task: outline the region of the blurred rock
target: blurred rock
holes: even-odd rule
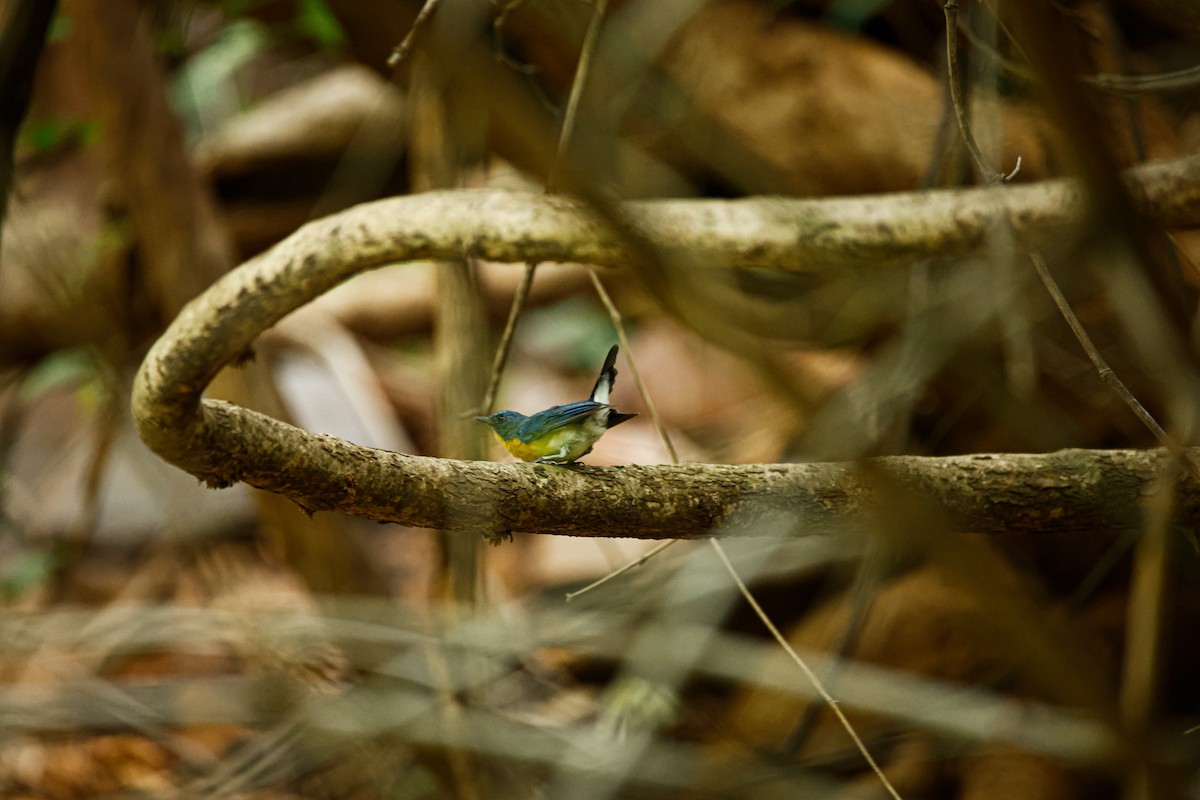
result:
[[[38,540],[87,536],[104,544],[130,546],[157,539],[204,537],[253,523],[254,513],[249,487],[242,484],[217,492],[206,488],[191,476],[162,462],[138,439],[128,412],[115,415],[113,439],[101,462],[94,506],[89,504],[86,490],[100,434],[99,418],[88,411],[78,392],[66,388],[48,391],[32,401],[16,435],[8,463],[5,488],[7,520],[26,536]]]
[[[946,103],[941,79],[900,52],[874,42],[789,17],[765,18],[761,4],[735,0],[710,4],[690,22],[675,41],[664,66],[696,109],[692,117],[677,121],[671,138],[685,150],[710,160],[727,182],[744,170],[736,164],[721,164],[740,148],[759,163],[758,171],[771,183],[767,186],[733,186],[748,193],[781,192],[798,195],[830,195],[885,192],[919,188],[923,177],[941,157],[935,142]],[[1007,102],[1003,103],[1003,164],[1014,164],[1018,155],[1022,157],[1021,180],[1035,180],[1046,175],[1047,154],[1038,120]],[[698,130],[685,123],[707,120],[729,140],[706,143],[696,139]]]
[[[400,151],[406,117],[404,97],[396,87],[365,67],[346,64],[273,95],[257,107],[234,118],[196,148],[199,166],[212,180],[223,205],[224,215],[243,254],[252,254],[281,239],[307,221],[360,202],[404,189]]]

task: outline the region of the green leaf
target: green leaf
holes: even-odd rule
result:
[[[59,12],[52,19],[47,34],[47,43],[53,44],[62,42],[68,38],[73,29],[73,20],[69,15]]]
[[[42,359],[37,363],[25,378],[20,387],[20,397],[23,402],[30,402],[55,389],[67,386],[77,387],[90,382],[97,377],[97,370],[94,358],[88,348],[80,347],[56,351]]]
[[[52,573],[57,562],[49,551],[37,551],[24,554],[8,562],[0,573],[0,598],[5,604],[13,602],[26,592],[44,582]]]
[[[346,44],[346,36],[342,26],[323,0],[301,0],[296,19],[296,27],[301,34],[314,40],[323,50],[341,50]]]
[[[890,0],[833,0],[826,9],[826,21],[833,27],[852,32],[858,32],[867,21],[882,11],[886,6],[890,4]]]
[[[266,27],[256,20],[244,19],[233,22],[222,29],[208,47],[191,57],[176,74],[172,84],[172,100],[174,108],[189,122],[191,135],[198,136],[204,124],[228,116],[242,106],[234,76],[269,47],[270,38]]]
[[[20,134],[22,146],[40,154],[46,154],[64,148],[77,145],[91,145],[98,137],[99,126],[95,120],[80,120],[58,117],[54,118],[28,121],[22,126]]]

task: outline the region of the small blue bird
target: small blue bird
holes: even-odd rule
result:
[[[606,430],[637,415],[618,411],[608,404],[610,393],[617,374],[614,366],[619,346],[615,345],[610,349],[589,399],[553,407],[529,416],[508,410],[476,418],[490,426],[507,451],[519,459],[532,462],[562,464],[573,462],[590,452],[593,446]]]

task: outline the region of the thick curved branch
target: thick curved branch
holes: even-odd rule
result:
[[[217,487],[239,481],[287,495],[310,510],[334,510],[422,526],[442,527],[451,513],[460,525],[464,513],[489,532],[529,531],[659,538],[703,535],[718,526],[728,531],[755,530],[782,507],[808,531],[829,530],[864,509],[867,489],[845,465],[717,466],[578,468],[445,461],[381,452],[316,435],[228,404],[200,399],[218,369],[241,356],[260,333],[286,315],[357,272],[400,261],[475,256],[501,261],[574,261],[604,265],[622,263],[637,257],[625,237],[567,198],[493,191],[455,191],[402,197],[366,204],[307,225],[275,248],[228,274],[183,310],[146,357],[134,383],[133,411],[140,435],[163,458]],[[981,248],[997,212],[1006,210],[1018,235],[1037,241],[1085,212],[1075,186],[1063,181],[1030,186],[818,200],[659,201],[627,204],[619,209],[639,237],[681,264],[814,270],[886,265],[924,256],[963,254]],[[1114,452],[938,460],[900,459],[886,461],[903,478],[950,492],[946,503],[986,529],[1033,529],[1049,523],[1078,530],[1125,520],[1154,467],[1152,453]],[[1144,213],[1167,226],[1200,225],[1200,157],[1139,168],[1127,177]],[[986,475],[1007,471],[994,486]]]
[[[203,401],[210,453],[220,455],[219,473],[207,477],[222,483],[238,480],[288,496],[310,511],[329,510],[414,526],[474,528],[494,538],[514,532],[641,538],[698,538],[715,535],[824,535],[863,528],[878,512],[876,479],[880,473],[928,494],[970,531],[993,534],[1096,532],[1132,529],[1141,524],[1141,503],[1165,456],[1163,451],[1102,451],[1070,450],[1044,455],[980,455],[944,458],[895,457],[872,459],[873,475],[845,463],[596,467],[460,461],[389,453],[308,432],[222,401]],[[1200,491],[1181,497],[1178,522],[1188,527],[1200,522]]]

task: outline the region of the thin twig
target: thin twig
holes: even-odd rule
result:
[[[672,464],[679,464],[678,455],[638,369],[622,318],[594,268],[589,268],[589,275],[598,296],[608,312],[625,353],[632,377],[654,426],[668,453]],[[565,595],[568,601],[585,593],[645,563],[650,559],[674,544],[678,540],[668,540],[579,590]],[[573,131],[576,109],[582,93],[581,89],[582,81],[577,81],[572,90],[551,178],[556,178],[570,136]],[[598,39],[599,21],[606,11],[608,0],[598,0],[597,9],[587,32],[579,64],[579,71],[584,72],[588,67]]]
[[[569,601],[595,589],[629,571],[641,565],[664,550],[680,541],[676,539],[669,539],[663,541],[637,558],[630,561],[580,589],[566,594],[565,599]]]
[[[1168,434],[1156,420],[1128,389],[1102,357],[1063,295],[1040,254],[1032,250],[1030,257],[1044,286],[1104,383],[1115,393],[1193,479],[1200,483],[1200,468],[1187,450]],[[1200,555],[1200,539],[1192,530],[1187,530],[1188,539],[1196,553]]]
[[[392,52],[386,62],[387,67],[394,70],[399,66],[408,55],[413,45],[417,33],[443,0],[425,0],[424,5],[418,13],[410,29],[403,39]]]
[[[617,332],[619,340],[626,353],[626,358],[633,379],[643,402],[661,440],[669,455],[671,464],[678,465],[679,461],[677,452],[665,427],[662,422],[652,398],[637,367],[627,335],[622,317],[602,283],[595,269],[589,267],[589,275],[600,299],[606,308]]]
[[[1175,292],[1180,297],[1187,297],[1190,293],[1187,288],[1180,256],[1182,252],[1165,230],[1160,229],[1153,234],[1162,241],[1164,254],[1169,268],[1163,272],[1163,278],[1171,282],[1164,289],[1169,292]],[[1143,163],[1147,160],[1148,150],[1142,115],[1139,110],[1141,103],[1135,94],[1126,94],[1121,97],[1138,163]],[[1106,26],[1105,38],[1111,40],[1109,45],[1119,69],[1124,73],[1131,73],[1134,69],[1130,56],[1128,43],[1121,34],[1120,28],[1113,19],[1110,9],[1108,14],[1104,15]]]
[[[545,189],[546,194],[554,193],[562,166],[574,129],[580,101],[607,8],[608,0],[598,0],[585,36],[570,93],[556,149],[555,157],[548,174]],[[525,267],[525,272],[512,302],[507,320],[498,345],[491,376],[479,413],[486,414],[491,411],[507,361],[517,321],[526,303],[538,265],[537,261],[527,261]],[[629,350],[627,344],[622,338],[628,356]]]
[[[1153,92],[1179,92],[1193,90],[1200,82],[1200,65],[1178,70],[1144,75],[1134,75],[1102,73],[1080,76],[1082,81],[1102,91],[1120,95],[1134,95]],[[983,41],[967,26],[960,26],[960,30],[974,49],[984,54],[1002,69],[1009,77],[1024,81],[1033,81],[1036,75],[1032,68],[1005,56],[989,44]],[[1005,27],[1005,32],[1012,36]]]
[[[895,800],[903,800],[888,780],[840,709],[816,676],[793,650],[758,603],[727,557],[721,544],[714,538],[710,542],[743,595],[778,641],[801,668],[809,680],[827,702],[878,777]],[[669,434],[662,422],[652,398],[637,367],[621,314],[616,307],[594,268],[589,268],[589,275],[598,296],[608,311],[626,355],[631,374],[644,404],[673,464],[678,466],[679,458]],[[668,540],[639,557],[578,591],[567,595],[568,601],[644,563],[673,544],[676,540]],[[559,144],[554,170],[551,174],[552,182],[569,140],[582,79],[577,76]],[[599,0],[596,15],[585,39],[584,52],[581,56],[579,71],[584,72],[590,59],[590,51],[594,49],[599,17],[603,15],[608,0]]]
[[[1181,462],[1190,476],[1200,482],[1200,470],[1181,445],[1174,441],[1135,397],[1102,358],[1054,280],[1043,259],[1038,251],[1030,251],[1029,255],[1043,284],[1103,381],[1111,388],[1153,434],[1162,446]],[[952,100],[963,137],[980,171],[986,174],[990,172],[976,143],[967,118],[960,91],[957,58],[957,2],[950,0],[945,5],[948,66]],[[1009,176],[995,175],[992,180],[1006,184],[1021,167],[1018,157],[1017,168]]]
[[[834,699],[818,678],[790,645],[758,602],[727,556],[723,547],[717,539],[711,537],[709,541],[742,595],[774,637],[798,666],[836,716],[867,762],[894,800],[902,800]],[[627,357],[633,377],[648,411],[671,458],[672,464],[679,464],[678,457],[668,433],[662,424],[650,395],[636,368],[634,359]],[[668,541],[580,590],[567,595],[568,601],[642,564],[678,540]],[[622,318],[593,268],[588,270],[599,296],[609,312],[622,343],[630,354]]]
[[[1079,321],[1051,274],[1039,252],[1030,250],[1029,255],[1043,284],[1103,381],[1139,419],[1143,424],[1183,467],[1192,478],[1200,482],[1200,469],[1183,447],[1170,436],[1128,389],[1104,360]],[[950,0],[945,5],[948,66],[951,97],[963,137],[980,171],[986,175],[990,172],[975,141],[961,96],[957,60],[957,2]],[[1019,156],[1016,169],[1009,176],[993,175],[992,181],[1006,184],[1019,172],[1021,161]],[[1193,535],[1191,543],[1200,552],[1200,541]]]
[[[677,452],[665,428],[637,367],[621,315],[604,286],[594,268],[589,268],[589,275],[599,298],[606,308],[613,322],[630,368],[631,375],[654,426],[668,453],[672,464],[679,464]],[[676,540],[668,540],[579,590],[565,595],[568,601],[604,584],[613,579],[645,563],[651,558],[674,544]],[[556,176],[569,136],[573,129],[576,106],[582,93],[576,91],[577,86],[573,86],[553,171],[551,177]],[[608,0],[599,0],[596,15],[586,35],[579,66],[582,71],[590,64],[590,58],[595,48],[599,25],[595,24],[606,8]]]
[[[590,70],[592,59],[597,48],[602,24],[607,14],[608,0],[597,0],[591,19],[583,41],[573,83],[570,91],[554,159],[547,179],[546,192],[551,194],[556,191],[559,174],[574,132],[579,106]]]
[[[627,335],[622,317],[593,267],[589,269],[589,275],[597,293],[609,314],[625,352],[631,374],[645,407],[668,454],[672,464],[679,465],[679,460],[677,452],[637,367]],[[565,598],[569,601],[604,584],[613,579],[641,565],[679,540],[667,540],[649,551],[619,567],[579,590],[567,594]]]
[[[1087,77],[1083,80],[1101,89],[1117,94],[1132,95],[1144,92],[1166,92],[1191,90],[1200,84],[1200,65],[1176,71],[1149,75],[1125,75],[1103,74]]]
[[[853,584],[850,589],[849,616],[836,647],[832,652],[827,680],[832,682],[836,676],[836,671],[850,658],[851,652],[859,643],[885,577],[886,557],[880,545],[880,539],[876,537],[870,551],[865,553],[860,566],[855,574]],[[781,754],[787,758],[795,758],[801,747],[812,733],[822,705],[821,697],[810,699],[795,726],[781,749]]]
[[[827,690],[818,677],[799,655],[775,625],[757,601],[737,572],[718,539],[712,538],[709,542],[734,581],[743,597],[776,641],[781,646],[832,711],[859,751],[894,800],[903,800],[891,783],[841,709],[839,703]]]
[[[953,107],[964,142],[972,159],[981,175],[986,177],[989,183],[1005,184],[1011,182],[1020,172],[1022,159],[1018,156],[1015,168],[1007,174],[994,169],[988,164],[970,128],[967,113],[967,107],[962,94],[961,79],[958,61],[958,6],[956,0],[950,0],[945,4],[947,61],[948,79]]]
[[[999,3],[998,0],[982,0],[982,4],[988,11],[996,22],[998,27],[1005,35],[1009,43],[1015,51],[1023,60],[1025,64],[1029,64],[1030,60],[1023,47],[1021,42],[1011,29],[1000,12],[998,7]],[[1029,75],[1034,76],[1034,74],[1031,68]]]
[[[1065,298],[1040,254],[1036,251],[1029,254],[1039,277],[1055,304],[1102,380],[1126,405],[1169,453],[1178,460],[1191,477],[1200,482],[1200,470],[1185,449],[1170,436],[1128,389],[1102,357]]]
[[[1026,83],[1034,81],[1036,77],[1034,70],[1025,63],[1021,63],[1004,55],[990,44],[984,41],[967,25],[960,25],[959,31],[971,45],[973,52],[982,53],[995,65],[1001,69],[1009,79]],[[1012,34],[1005,29],[1005,33],[1011,38]]]
[[[486,415],[491,412],[501,378],[505,369],[517,321],[529,295],[538,262],[530,261],[525,264],[524,274],[514,296],[506,323],[501,335],[487,389],[478,413]]]

